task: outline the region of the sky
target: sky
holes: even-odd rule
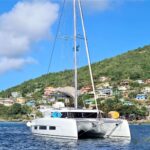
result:
[[[0,90],[4,90],[8,88],[19,84],[30,79],[33,79],[47,73],[49,63],[53,45],[62,10],[63,0],[0,0]],[[84,18],[91,60],[92,63],[103,60],[107,58],[113,57],[131,50],[150,44],[150,0],[81,0],[83,8]],[[73,42],[72,38],[73,34],[73,23],[72,4],[72,0],[66,0],[63,14],[61,18],[59,32],[50,67],[50,72],[55,72],[73,68]],[[78,39],[77,44],[80,45],[78,54],[78,67],[87,65],[87,61],[83,39]],[[80,19],[79,12],[77,10],[77,33],[83,36]],[[70,38],[62,38],[66,36]]]

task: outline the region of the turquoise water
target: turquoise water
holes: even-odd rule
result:
[[[6,123],[0,123],[0,150],[54,150],[52,149],[61,150],[99,150],[97,149],[104,150],[150,150],[150,125],[131,125],[130,127],[132,136],[132,140],[130,141],[123,139],[97,139],[75,140],[71,140],[55,139],[43,137],[35,136],[31,134],[30,130],[26,126],[24,123],[10,123],[4,122]]]

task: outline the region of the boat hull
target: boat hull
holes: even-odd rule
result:
[[[31,122],[31,130],[33,134],[45,136],[60,138],[78,139],[77,127],[76,122],[74,119],[69,119],[53,118],[39,118],[41,119],[36,119]]]
[[[128,120],[120,119],[114,119],[106,118],[102,118],[101,121],[101,125],[105,131],[106,132],[105,137],[110,138],[115,138],[113,137],[122,138],[126,138],[131,139],[131,137],[129,125],[127,121]]]
[[[32,133],[37,135],[53,137],[58,138],[76,139],[83,138],[112,138],[116,137],[121,138],[119,137],[126,138],[131,138],[129,126],[127,121],[126,120],[118,119],[103,118],[99,119],[95,118],[96,119],[83,119],[65,118],[39,118],[41,119],[36,119],[31,122],[31,129]]]
[[[97,119],[91,119],[93,120],[87,119],[78,119],[60,118],[39,118],[41,119],[36,119],[31,122],[31,129],[32,133],[37,135],[54,137],[59,138],[67,138],[71,139],[86,138],[100,138],[104,137],[105,133],[105,132],[101,130],[98,122]],[[50,130],[50,129],[52,126],[54,130]]]

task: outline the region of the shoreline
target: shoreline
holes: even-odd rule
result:
[[[133,121],[128,121],[130,125],[135,125],[133,124],[137,125],[148,124],[150,124],[150,120],[135,120]]]
[[[6,119],[1,119],[0,117],[0,122],[27,122],[31,120],[27,120],[17,119],[10,119],[12,120]]]
[[[150,124],[150,120],[134,120],[132,121],[128,121],[129,125],[139,125],[146,124]],[[22,122],[22,123],[30,121],[30,120],[14,119],[10,119],[12,120],[6,119],[4,119],[0,118],[0,123],[3,122]]]

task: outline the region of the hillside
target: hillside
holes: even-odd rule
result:
[[[115,57],[108,59],[103,60],[103,61],[92,64],[93,75],[94,77],[94,82],[97,84],[99,81],[99,77],[102,76],[106,76],[111,78],[112,82],[117,82],[123,79],[127,79],[129,78],[133,80],[140,79],[146,79],[150,78],[150,46],[144,46],[146,47],[136,49]],[[42,92],[43,94],[43,89],[48,86],[52,86],[56,87],[63,86],[73,86],[73,71],[71,70],[67,70],[65,71],[54,73],[50,73],[46,75],[44,75],[35,79],[32,79],[23,83],[22,84],[15,87],[10,88],[5,91],[0,92],[0,97],[8,97],[12,91],[19,91],[24,95],[25,95],[32,92],[40,96]],[[78,81],[79,87],[79,88],[83,86],[87,85],[90,83],[90,79],[88,71],[88,67],[87,66],[79,69]],[[38,92],[34,92],[36,88]]]

